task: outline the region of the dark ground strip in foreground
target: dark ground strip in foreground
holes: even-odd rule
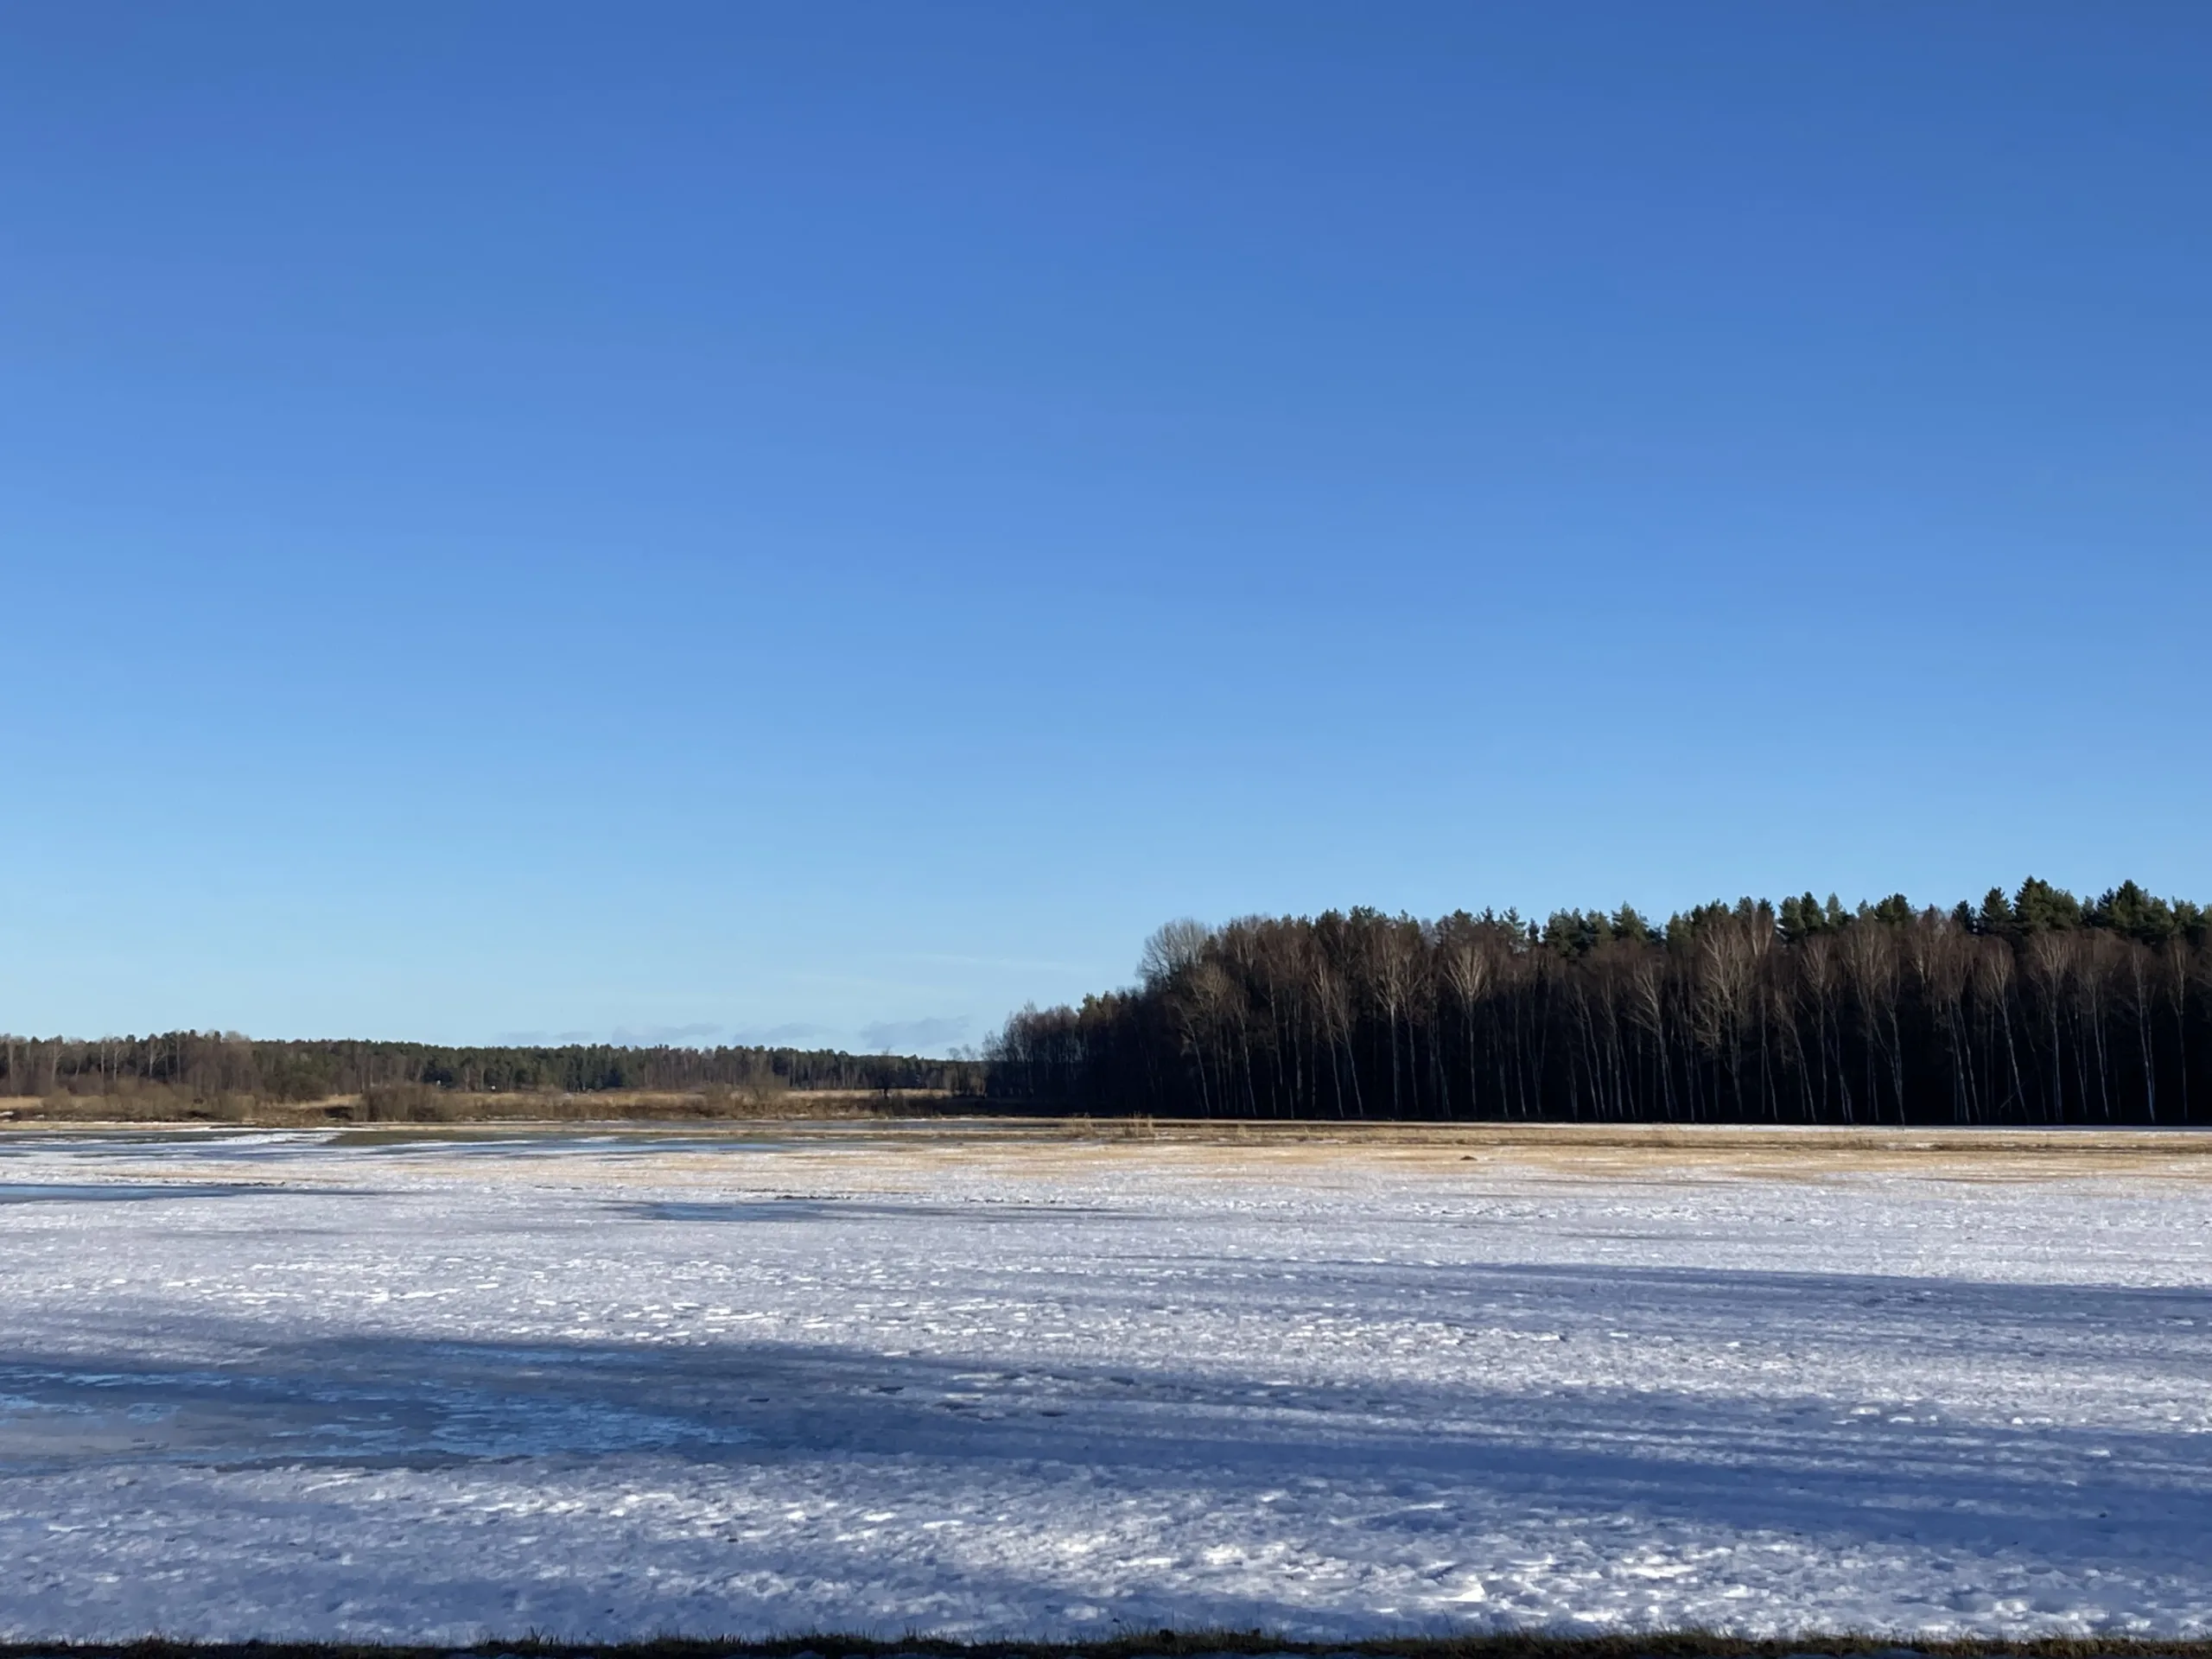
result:
[[[950,1642],[917,1637],[895,1642],[823,1633],[764,1641],[671,1638],[634,1643],[567,1643],[534,1636],[466,1647],[331,1643],[193,1643],[150,1639],[128,1643],[0,1643],[0,1659],[2212,1659],[2212,1638],[2157,1639],[2055,1637],[2018,1641],[1983,1638],[1904,1643],[1878,1634],[1806,1632],[1789,1638],[1746,1638],[1695,1629],[1577,1637],[1517,1632],[1345,1642],[1305,1642],[1278,1639],[1263,1631],[1157,1630],[1094,1643]]]

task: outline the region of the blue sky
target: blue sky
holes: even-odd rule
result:
[[[1008,1009],[1128,980],[1144,933],[1176,914],[1688,902],[1804,888],[1948,900],[2031,872],[2087,890],[2122,879],[2209,898],[2206,630],[2212,591],[2212,11],[2200,6],[810,4],[11,5],[0,14],[0,1027],[87,1035],[178,1026],[466,1040],[570,1033],[928,1047],[980,1040]]]

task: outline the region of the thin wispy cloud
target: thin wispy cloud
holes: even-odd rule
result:
[[[941,952],[914,953],[908,960],[921,963],[1028,972],[1082,974],[1093,971],[1095,966],[1061,962]]]
[[[695,1022],[677,1025],[655,1025],[635,1027],[617,1027],[612,1033],[612,1039],[617,1046],[653,1046],[665,1045],[689,1046],[719,1038],[727,1027],[720,1022]]]
[[[772,1047],[810,1046],[830,1033],[822,1026],[809,1022],[786,1022],[766,1028],[741,1027],[732,1032],[730,1041],[745,1046]]]
[[[874,1022],[861,1027],[862,1046],[874,1052],[920,1053],[949,1046],[963,1039],[973,1023],[973,1015],[925,1017],[910,1020]]]

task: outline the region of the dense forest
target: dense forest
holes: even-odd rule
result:
[[[1847,910],[1834,897],[1707,905],[1656,925],[1632,910],[1557,912],[1540,925],[1510,911],[1424,921],[1362,909],[1312,918],[1169,924],[1147,943],[1138,986],[1012,1017],[988,1052],[990,1093],[1080,1112],[1206,1116],[1863,1123],[2186,1123],[2212,1121],[2212,941],[2202,906],[2152,897],[2131,881],[2088,903],[2034,879],[1951,909],[1916,908],[1901,895]]]
[[[759,1098],[788,1091],[981,1090],[980,1068],[976,1063],[785,1048],[587,1046],[455,1047],[376,1041],[254,1041],[236,1034],[186,1032],[90,1041],[0,1036],[0,1096],[170,1097],[181,1104],[223,1100],[308,1102],[397,1088],[470,1094],[737,1091]]]
[[[1707,904],[1656,925],[1634,911],[1555,912],[1542,923],[1490,911],[1427,921],[1364,909],[1300,918],[1170,923],[1147,942],[1136,986],[1013,1016],[979,1062],[779,1048],[587,1046],[453,1048],[393,1041],[255,1041],[232,1033],[182,1032],[86,1041],[0,1036],[0,1097],[125,1100],[146,1114],[188,1116],[209,1103],[358,1101],[407,1116],[435,1115],[436,1097],[682,1093],[766,1109],[790,1092],[923,1091],[988,1099],[997,1109],[1192,1117],[1859,1123],[2186,1123],[2212,1122],[2212,918],[2199,904],[2154,898],[2130,881],[2089,902],[2035,879],[1948,910],[1916,907],[1900,894],[1847,910],[1834,896]]]

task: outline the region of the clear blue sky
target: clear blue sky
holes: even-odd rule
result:
[[[1675,906],[1755,891],[1954,898],[2032,872],[2091,891],[2123,878],[2211,899],[2212,6],[1863,4],[79,4],[0,9],[0,1028],[89,1035],[189,1024],[275,1035],[679,1034],[930,1047],[981,1039],[1011,1007],[1123,982],[1159,920],[1341,906]]]

